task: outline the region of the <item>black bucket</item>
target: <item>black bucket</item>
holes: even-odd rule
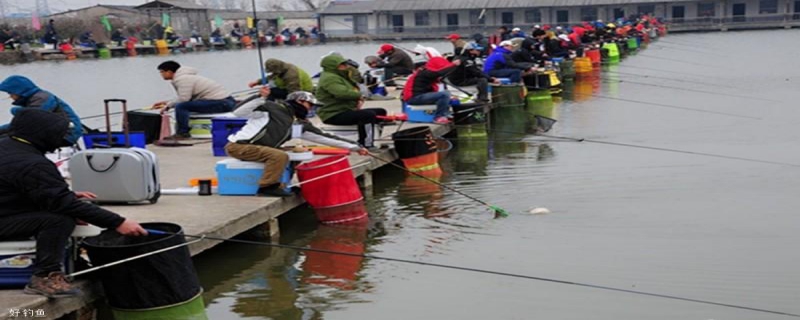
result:
[[[187,245],[157,254],[127,262],[111,267],[99,270],[103,287],[110,307],[122,309],[149,309],[180,304],[196,298],[202,291]],[[98,266],[185,243],[182,229],[179,225],[168,223],[142,223],[143,228],[163,231],[176,234],[160,235],[151,234],[144,237],[133,237],[123,236],[112,230],[106,230],[98,236],[85,239],[81,245],[87,249],[92,265]]]
[[[394,142],[395,149],[400,159],[407,159],[436,152],[437,150],[437,144],[429,127],[425,126],[423,127],[419,127],[401,130],[392,134],[392,138]]]

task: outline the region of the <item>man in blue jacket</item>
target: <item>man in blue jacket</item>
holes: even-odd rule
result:
[[[15,106],[10,109],[11,115],[16,115],[24,108],[38,108],[45,111],[61,114],[70,121],[70,125],[69,130],[63,138],[64,142],[61,146],[70,146],[75,145],[83,133],[82,125],[79,117],[68,104],[50,92],[41,89],[37,86],[29,79],[25,77],[17,75],[12,75],[5,79],[0,85],[0,91],[7,92],[11,97]],[[9,129],[9,124],[0,125],[0,135],[7,133]]]
[[[532,69],[534,65],[526,63],[521,63],[515,62],[511,56],[513,49],[513,43],[507,40],[501,42],[498,46],[487,59],[484,65],[484,72],[492,77],[499,78],[509,78],[512,83],[517,83],[521,82],[521,78],[522,72]]]

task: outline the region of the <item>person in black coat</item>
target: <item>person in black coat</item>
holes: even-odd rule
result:
[[[121,234],[134,236],[148,233],[136,222],[94,205],[80,200],[95,197],[92,193],[71,191],[53,162],[47,159],[43,154],[53,151],[61,145],[63,137],[69,129],[69,120],[64,115],[36,109],[23,109],[12,119],[10,136],[0,139],[0,241],[36,238],[36,258],[33,275],[24,293],[45,295],[52,298],[80,294],[64,277],[62,270],[66,245],[78,219],[105,228],[114,229]]]
[[[456,68],[447,78],[453,85],[460,86],[469,86],[476,85],[478,92],[478,100],[484,101],[488,101],[488,82],[500,83],[499,81],[483,72],[480,66],[476,63],[476,58],[480,57],[483,48],[474,43],[468,43],[464,48],[463,53],[454,57],[454,61],[459,59],[460,63]]]

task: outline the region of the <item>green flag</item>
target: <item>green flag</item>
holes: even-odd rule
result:
[[[284,17],[281,15],[279,15],[277,19],[277,24],[279,28],[284,22]]]
[[[107,31],[111,31],[112,29],[111,23],[109,22],[108,17],[104,15],[100,19],[101,22]]]
[[[162,26],[164,27],[168,27],[170,24],[170,17],[168,13],[162,13]]]
[[[222,18],[218,15],[216,15],[214,21],[216,27],[220,28],[222,27],[224,23]]]

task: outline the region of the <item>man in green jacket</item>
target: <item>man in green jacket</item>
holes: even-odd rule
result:
[[[367,148],[374,148],[374,125],[382,121],[376,117],[387,115],[387,110],[380,108],[362,109],[365,100],[361,94],[358,86],[351,74],[354,68],[348,68],[347,59],[337,54],[332,54],[322,58],[321,65],[323,71],[320,78],[316,94],[317,100],[324,105],[316,113],[325,124],[338,125],[358,125],[358,143]]]
[[[271,95],[267,98],[273,101],[277,99],[284,100],[288,94],[298,91],[304,91],[309,92],[313,91],[313,84],[311,78],[307,72],[292,64],[276,59],[268,59],[265,63],[265,70],[272,75],[267,78],[275,83],[270,89]],[[260,78],[249,83],[249,87],[254,87],[262,83]]]

